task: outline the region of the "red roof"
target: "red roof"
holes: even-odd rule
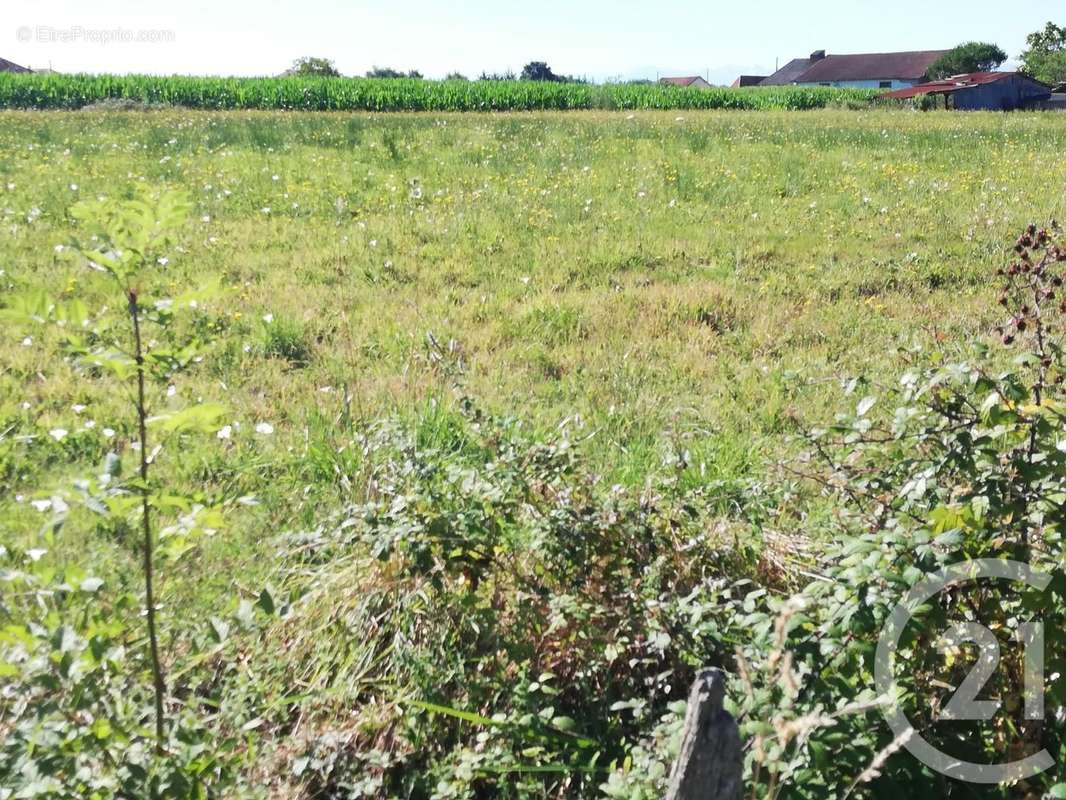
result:
[[[993,83],[1020,74],[1015,72],[976,72],[967,74],[958,75],[947,79],[922,84],[884,94],[882,97],[897,99],[906,99],[925,94],[941,94],[952,93],[961,89]]]
[[[811,66],[794,80],[800,83],[812,83],[894,79],[905,80],[922,80],[936,61],[948,52],[943,50],[887,53],[831,55],[812,61]]]

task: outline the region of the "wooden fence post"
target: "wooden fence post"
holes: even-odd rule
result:
[[[743,785],[743,757],[739,732],[736,721],[723,707],[725,692],[725,676],[719,669],[708,669],[700,672],[690,692],[679,754],[671,772],[666,800],[741,800]]]

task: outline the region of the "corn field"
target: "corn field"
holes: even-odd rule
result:
[[[178,76],[45,75],[0,73],[0,108],[37,109],[77,109],[103,101],[117,100],[200,109],[238,109],[344,111],[505,111],[595,109],[685,109],[796,110],[869,103],[876,92],[816,87],[720,88],[700,90],[654,85],[597,85],[518,81],[431,81],[412,79],[316,78],[229,78]]]

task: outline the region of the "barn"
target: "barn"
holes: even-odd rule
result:
[[[960,110],[1013,110],[1029,107],[1048,100],[1051,96],[1051,87],[1019,72],[976,72],[956,76],[943,80],[930,82],[884,94],[883,98],[906,99],[926,95],[943,97],[944,108]]]

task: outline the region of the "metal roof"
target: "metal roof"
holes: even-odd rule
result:
[[[1007,78],[1021,75],[1021,73],[992,71],[993,72],[978,72],[958,75],[944,80],[934,81],[887,93],[881,96],[886,98],[899,99],[906,99],[925,94],[947,94],[972,87],[994,83]]]
[[[9,61],[3,58],[0,58],[0,72],[6,72],[23,73],[32,71],[27,68]]]

